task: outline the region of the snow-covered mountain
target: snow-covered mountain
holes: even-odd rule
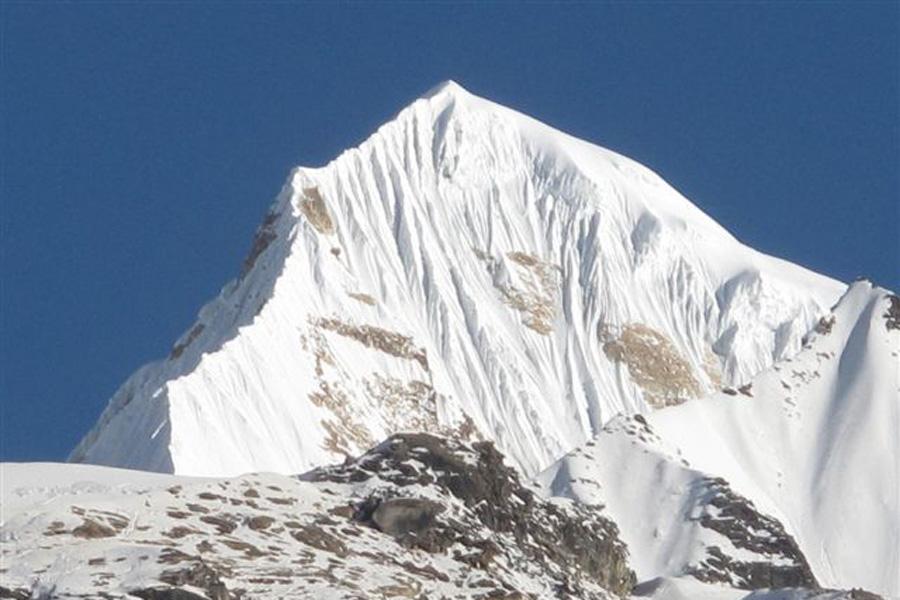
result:
[[[74,465],[0,465],[0,598],[141,598],[159,600],[410,597],[707,600],[872,600],[877,593],[900,598],[900,297],[863,280],[849,286],[747,248],[645,167],[445,83],[419,99],[361,144],[320,169],[296,168],[260,227],[238,278],[207,306],[165,359],[140,368],[116,393],[96,425],[69,457]]]
[[[761,579],[773,574],[781,585],[809,584],[810,576],[826,587],[856,587],[900,597],[900,357],[900,298],[867,282],[854,283],[828,316],[823,317],[795,357],[782,360],[741,387],[643,416],[619,417],[584,447],[565,457],[539,477],[548,492],[593,504],[603,504],[627,543],[639,579],[690,574],[701,579],[750,588],[775,586]],[[752,575],[760,579],[757,584],[747,581]]]
[[[93,430],[72,453],[70,460],[193,475],[232,475],[252,471],[299,472],[361,453],[395,431],[420,431],[492,440],[526,474],[536,473],[594,435],[617,413],[643,413],[748,382],[753,375],[800,350],[802,338],[844,291],[845,285],[745,247],[647,168],[623,156],[566,135],[519,113],[474,96],[450,81],[414,102],[357,148],[346,152],[323,168],[295,168],[260,228],[239,277],[201,311],[197,323],[176,343],[167,359],[142,367],[116,393]]]

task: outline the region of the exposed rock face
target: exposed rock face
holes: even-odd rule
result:
[[[252,270],[260,256],[277,237],[277,233],[275,229],[275,224],[280,214],[270,211],[266,215],[262,223],[257,230],[250,250],[242,265],[240,276],[242,279]]]
[[[609,325],[601,326],[600,333],[604,353],[612,361],[625,364],[632,380],[643,391],[644,399],[651,405],[658,408],[682,403],[687,399],[699,397],[701,393],[701,388],[689,362],[680,355],[670,339],[658,331],[639,323],[631,323],[621,327],[617,333]],[[716,379],[717,372],[715,362],[707,356],[704,364],[705,370],[709,371],[711,379]]]
[[[834,326],[836,320],[833,314],[826,317],[824,316],[821,318],[814,329],[815,332],[820,335],[826,335],[830,334]]]
[[[900,330],[900,297],[893,294],[886,296],[889,303],[889,307],[883,316],[884,316],[886,323],[887,330]]]
[[[607,425],[601,435],[540,477],[549,493],[572,498],[584,503],[604,504],[606,513],[617,522],[623,539],[635,554],[633,566],[641,578],[649,579],[660,574],[673,577],[690,576],[700,581],[748,590],[794,587],[815,590],[819,585],[802,550],[780,521],[762,512],[747,498],[735,492],[724,479],[712,477],[691,468],[678,449],[665,443],[648,419],[642,415],[622,416]],[[673,536],[672,531],[680,531],[680,537]]]
[[[374,306],[378,303],[371,295],[363,292],[348,292],[348,296],[358,301],[370,306]]]
[[[636,580],[627,563],[627,549],[619,539],[616,525],[601,515],[599,507],[541,500],[521,483],[517,471],[504,464],[502,456],[489,441],[470,445],[426,434],[401,434],[394,436],[358,459],[341,466],[317,469],[302,477],[309,481],[357,484],[374,480],[392,485],[375,489],[356,509],[355,518],[397,537],[404,544],[431,552],[445,552],[455,547],[454,558],[475,565],[488,566],[498,554],[513,562],[520,556],[555,578],[560,589],[590,596],[590,587],[597,586],[620,595],[627,595]],[[438,490],[439,496],[462,503],[463,511],[451,511],[432,500],[397,496],[424,487]]]
[[[321,318],[316,323],[319,327],[353,339],[366,346],[396,357],[415,360],[426,370],[428,369],[427,358],[424,350],[415,346],[411,338],[389,330],[370,325],[354,325],[335,318]]]
[[[197,323],[190,330],[183,340],[179,341],[175,344],[170,352],[169,359],[177,359],[183,354],[185,349],[204,331],[205,325],[201,323]]]
[[[724,583],[735,587],[752,590],[766,588],[803,587],[815,589],[819,587],[806,559],[793,537],[789,535],[779,521],[759,512],[750,501],[732,491],[728,483],[719,478],[710,478],[705,483],[705,509],[699,520],[701,525],[722,535],[737,548],[748,551],[759,558],[755,560],[742,560],[726,555],[718,546],[710,546],[707,550],[708,557],[698,565],[690,568],[687,572],[703,581]]]
[[[726,596],[720,595],[723,589],[719,586],[713,587],[686,579],[675,579],[663,577],[658,577],[641,583],[634,589],[633,598],[650,598],[657,600],[708,598],[733,598],[743,600],[884,600],[882,596],[859,589],[842,590],[834,589],[813,590],[805,588],[795,588],[763,590],[745,595],[736,596],[730,595]]]
[[[397,428],[403,431],[420,431],[469,439],[478,436],[478,432],[470,418],[462,413],[451,418],[440,408],[446,406],[446,399],[436,392],[425,349],[416,346],[412,338],[398,332],[365,324],[355,324],[336,317],[309,319],[307,330],[300,335],[301,348],[314,362],[313,379],[317,388],[307,396],[314,406],[323,410],[321,424],[329,434],[322,443],[324,448],[345,458],[360,454],[375,445],[385,435],[372,432]],[[379,359],[394,357],[404,364],[396,376],[378,369],[368,373],[354,373],[356,365],[341,364],[335,357],[335,347],[346,344],[379,355]],[[371,409],[362,414],[353,409],[353,396],[363,393],[371,405]]]
[[[848,592],[846,592],[848,600],[883,600],[883,597],[877,594],[872,593],[862,589],[853,589]]]
[[[300,208],[304,215],[318,232],[326,235],[334,233],[335,229],[334,225],[324,200],[317,187],[310,187],[303,190],[304,197],[300,203]]]
[[[556,318],[559,292],[559,266],[540,259],[535,255],[520,251],[506,252],[505,257],[509,262],[480,250],[475,250],[476,257],[484,263],[495,287],[500,292],[503,302],[511,308],[521,313],[524,325],[534,331],[542,335],[549,335],[553,329],[553,323]]]

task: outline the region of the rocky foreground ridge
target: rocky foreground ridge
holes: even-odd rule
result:
[[[139,480],[126,484],[130,472],[98,467],[74,467],[85,471],[65,488],[18,487],[5,497],[0,598],[141,598],[149,600],[236,600],[246,598],[348,598],[606,599],[632,597],[637,580],[629,564],[629,552],[602,506],[542,497],[537,485],[522,480],[490,442],[467,443],[425,434],[404,434],[393,436],[356,459],[294,477],[269,474],[251,474],[229,479],[196,479],[163,475],[131,474]],[[800,567],[790,570],[757,561],[745,583],[748,589],[780,582],[805,588],[792,590],[787,598],[870,598],[862,594],[821,591],[789,536],[779,532],[772,541],[787,546]],[[711,503],[723,509],[717,521],[708,527],[741,528],[729,519],[738,510],[744,528],[763,518],[719,481],[711,481]],[[747,569],[738,559],[720,554],[717,569]],[[663,584],[658,581],[642,584],[648,596]],[[18,477],[7,464],[4,478],[13,483]],[[744,519],[749,511],[756,521]],[[118,483],[101,483],[104,477]]]
[[[636,582],[616,526],[596,508],[540,498],[487,441],[469,444],[422,434],[395,435],[362,456],[343,465],[318,469],[297,478],[260,473],[227,479],[165,479],[165,485],[124,489],[71,487],[70,493],[56,495],[52,502],[14,515],[3,531],[15,531],[13,544],[4,544],[1,597],[190,599],[287,598],[608,598],[627,595]],[[66,574],[55,578],[50,588],[39,583],[56,562],[62,548],[70,558]]]

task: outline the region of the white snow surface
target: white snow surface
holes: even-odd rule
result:
[[[212,568],[234,598],[262,599],[357,600],[361,598],[480,598],[506,592],[524,597],[611,600],[616,597],[592,581],[585,581],[578,594],[561,596],[553,591],[561,575],[529,561],[511,534],[484,528],[466,505],[435,485],[396,486],[376,476],[366,481],[347,483],[303,481],[296,477],[270,473],[254,473],[232,478],[199,478],[148,473],[90,465],[28,463],[0,465],[0,593],[64,600],[80,598],[133,599],[139,590],[177,588],[205,598],[220,598],[184,575],[203,567]],[[448,519],[467,519],[469,539],[505,545],[506,551],[490,559],[491,569],[477,568],[459,557],[471,553],[474,548],[458,542],[445,551],[427,551],[410,546],[370,525],[349,518],[355,506],[380,492],[394,499],[433,500]],[[403,464],[424,474],[430,470],[412,457]]]
[[[388,535],[346,519],[346,508],[381,489],[399,491],[376,477],[362,483],[314,483],[278,474],[256,473],[233,478],[198,478],[85,465],[42,463],[0,463],[0,586],[41,597],[66,598],[135,598],[128,593],[136,589],[161,588],[167,574],[188,569],[200,561],[218,569],[229,590],[243,589],[247,598],[353,598],[410,597],[421,592],[452,598],[482,597],[486,586],[499,576],[514,581],[518,589],[539,598],[559,597],[551,590],[552,579],[525,561],[509,565],[499,558],[491,571],[470,567],[454,558],[452,552],[432,553],[403,546]],[[850,593],[791,589],[749,591],[700,582],[685,576],[662,576],[641,583],[630,596],[635,600],[854,600]],[[465,508],[429,487],[413,486],[401,492],[402,497],[428,498],[445,504],[453,515]],[[88,523],[100,524],[99,534],[78,533]],[[179,588],[206,596],[206,590],[182,584]],[[595,588],[591,597],[612,597]],[[318,542],[314,531],[323,532]],[[475,538],[486,532],[471,532]]]
[[[609,359],[602,346],[630,326],[639,325],[659,334],[690,374],[685,389],[665,390],[660,405],[710,393],[722,384],[737,384],[799,350],[801,338],[844,291],[845,285],[745,247],[648,168],[623,156],[572,137],[447,82],[416,101],[360,145],[321,168],[295,168],[262,226],[245,272],[200,312],[197,324],[177,344],[171,357],[140,368],[114,396],[94,428],[73,452],[69,460],[192,475],[232,475],[252,471],[294,473],[360,453],[389,434],[403,430],[470,431],[493,441],[527,474],[536,473],[594,435],[614,414],[650,411],[647,392],[634,379],[626,362]]]
[[[538,479],[549,493],[604,506],[631,550],[632,564],[640,580],[682,575],[688,565],[699,563],[707,546],[718,545],[733,554],[721,537],[697,522],[703,507],[702,482],[711,476],[721,477],[763,513],[778,519],[799,545],[819,583],[826,588],[861,588],[889,596],[900,596],[900,357],[900,330],[887,328],[891,293],[864,281],[853,284],[795,357],[782,360],[754,378],[745,392],[719,393],[645,416],[646,430],[636,420],[623,418],[607,426],[599,435],[540,475]]]

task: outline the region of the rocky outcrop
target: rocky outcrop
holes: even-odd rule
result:
[[[270,211],[266,215],[262,223],[256,230],[251,248],[242,265],[239,277],[244,278],[252,270],[259,258],[277,237],[276,226],[277,220],[280,215],[276,212]]]
[[[131,486],[94,485],[86,496],[83,481],[68,491],[41,488],[41,502],[0,526],[0,549],[7,572],[0,571],[0,598],[140,598],[144,600],[240,600],[244,598],[393,598],[610,600],[628,595],[635,582],[617,527],[595,506],[539,498],[491,443],[466,441],[423,433],[395,435],[359,457],[297,477],[263,473],[230,478],[179,479]],[[60,556],[66,557],[65,570],[59,570]],[[14,538],[11,548],[2,542]]]
[[[145,600],[211,600],[206,597],[183,589],[175,588],[144,588],[130,591],[130,595]]]
[[[317,187],[311,187],[303,189],[303,197],[299,204],[299,206],[304,215],[314,228],[321,234],[328,235],[334,233],[335,229],[334,223],[330,215],[322,195]]]
[[[128,594],[147,600],[234,600],[237,596],[230,594],[218,571],[199,559],[194,561],[190,565],[165,571],[159,576],[160,581],[173,587],[155,587],[132,590]],[[205,591],[205,597],[184,589],[185,585]]]
[[[394,536],[402,536],[407,535],[418,536],[423,534],[433,527],[436,516],[444,510],[443,506],[436,502],[421,499],[403,498],[391,498],[377,503],[369,516],[370,520],[379,530]]]
[[[610,600],[632,595],[636,581],[618,526],[606,515],[617,514],[599,505],[600,499],[543,498],[508,465],[493,444],[420,434],[397,434],[360,457],[297,477],[261,473],[222,479],[191,479],[106,488],[96,483],[88,496],[82,481],[70,490],[39,488],[35,504],[0,527],[0,543],[6,572],[0,571],[0,598],[140,598],[144,600],[240,600],[244,598],[393,598]],[[868,600],[871,596],[858,590],[839,597],[819,588],[798,546],[777,521],[760,513],[749,501],[733,492],[725,481],[706,477],[691,489],[698,510],[690,510],[697,531],[708,533],[702,554],[677,576],[748,589],[790,587],[829,598]],[[621,422],[630,433],[626,442],[653,442],[657,437],[644,417],[637,415]],[[66,558],[65,571],[58,569],[60,555]],[[2,540],[15,540],[11,547],[2,546]],[[139,569],[140,581],[130,576]]]
[[[758,511],[751,501],[733,492],[725,480],[718,478],[708,478],[704,483],[704,513],[698,518],[701,526],[715,531],[723,536],[736,548],[747,551],[756,556],[755,560],[734,558],[717,546],[707,547],[707,558],[687,571],[699,580],[714,583],[724,583],[734,587],[751,590],[766,588],[800,587],[818,589],[818,583],[805,557],[793,537],[787,533],[779,521]]]
[[[886,328],[889,330],[900,330],[900,297],[890,293],[887,297],[889,304],[887,311],[883,315],[886,322]]]
[[[645,400],[652,406],[656,408],[679,404],[690,398],[695,398],[701,396],[701,388],[689,362],[681,356],[670,339],[660,332],[640,323],[630,323],[620,327],[615,327],[602,323],[599,333],[605,355],[613,362],[625,364],[632,380],[642,390]],[[707,357],[707,369],[715,376],[717,367],[715,360]]]
[[[353,519],[391,535],[405,545],[434,553],[452,552],[455,559],[479,568],[486,568],[500,557],[510,563],[527,561],[553,578],[561,596],[591,597],[589,588],[598,587],[625,596],[635,583],[635,576],[628,566],[626,547],[618,537],[617,527],[594,507],[567,502],[553,502],[540,499],[522,483],[517,472],[505,464],[502,456],[490,442],[467,443],[425,434],[401,434],[394,436],[361,457],[340,466],[318,469],[303,476],[307,481],[359,484],[373,480],[379,482],[370,495],[354,507]],[[422,489],[435,491],[430,498],[423,498]]]

